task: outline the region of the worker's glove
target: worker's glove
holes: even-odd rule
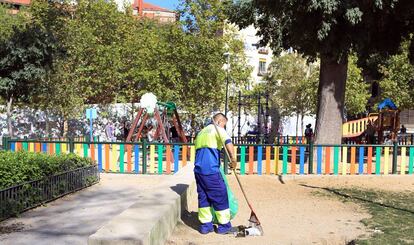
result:
[[[237,163],[236,159],[233,159],[230,161],[229,168],[232,170],[236,169],[237,165]]]

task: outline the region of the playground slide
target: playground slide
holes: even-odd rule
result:
[[[347,138],[357,137],[361,135],[365,132],[366,129],[368,124],[368,120],[374,121],[377,120],[378,116],[370,116],[368,117],[363,118],[356,120],[354,120],[343,123],[342,130],[342,137]]]

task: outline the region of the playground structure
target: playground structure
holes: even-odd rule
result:
[[[269,94],[265,93],[260,93],[252,95],[242,95],[240,90],[238,96],[238,113],[237,128],[238,128],[236,141],[234,142],[240,143],[244,141],[243,138],[250,143],[264,143],[268,138],[269,130],[268,126],[270,118],[269,111]],[[243,107],[251,109],[257,105],[257,124],[254,130],[248,131],[246,136],[244,138],[241,133],[243,125],[241,123],[241,111]]]
[[[400,111],[393,102],[389,99],[384,99],[378,106],[379,113],[370,113],[367,117],[355,120],[349,121],[344,123],[342,127],[342,135],[343,139],[353,141],[360,143],[363,141],[364,136],[366,136],[368,128],[371,126],[377,136],[377,143],[381,144],[384,143],[386,137],[384,137],[387,132],[390,140],[395,141],[400,127],[400,121],[399,117]]]
[[[137,141],[142,138],[144,128],[149,120],[149,119],[154,118],[156,122],[156,129],[153,140],[165,143],[169,143],[169,136],[170,130],[168,126],[169,122],[171,122],[178,134],[180,142],[187,143],[187,139],[184,132],[175,103],[171,102],[157,102],[155,107],[151,109],[143,107],[140,107],[131,127],[127,137],[126,142],[131,142],[133,138]]]

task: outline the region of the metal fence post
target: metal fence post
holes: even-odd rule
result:
[[[3,143],[2,141],[3,146],[3,150],[8,151],[10,149],[9,145],[9,141],[10,137],[9,136],[5,136],[4,138],[3,136]]]
[[[392,172],[393,174],[397,174],[397,167],[398,151],[398,142],[395,141],[393,145],[393,157],[392,168]]]
[[[147,173],[147,153],[146,146],[147,148],[146,139],[143,139],[142,144],[142,173],[145,174]]]
[[[308,170],[308,174],[313,174],[313,151],[314,145],[313,147],[313,142],[311,139],[309,143],[308,141],[309,149],[309,159]]]
[[[74,153],[74,147],[75,149],[74,145],[74,141],[73,137],[71,137],[67,138],[69,139],[69,147],[70,153]]]

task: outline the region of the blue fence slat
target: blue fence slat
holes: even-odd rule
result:
[[[10,150],[14,152],[15,150],[15,144],[17,143],[10,143]]]
[[[364,147],[359,147],[359,174],[363,174],[364,168]]]
[[[301,176],[302,175],[304,174],[304,168],[305,152],[305,147],[300,147],[300,168],[299,172]]]
[[[102,158],[102,144],[98,144],[98,166],[99,172],[102,172],[102,161],[103,163]]]
[[[42,152],[46,153],[47,151],[47,143],[42,143]]]
[[[257,167],[258,175],[262,175],[262,153],[263,155],[262,149],[263,151],[262,146],[259,146],[257,147],[258,151],[257,155],[258,157],[258,165]]]
[[[179,152],[180,150],[178,145],[174,145],[174,173],[177,173],[179,169]]]
[[[135,173],[137,173],[138,175],[139,171],[139,145],[135,144],[134,147],[134,165]]]
[[[317,174],[322,174],[322,147],[318,146],[320,147],[317,147]]]

